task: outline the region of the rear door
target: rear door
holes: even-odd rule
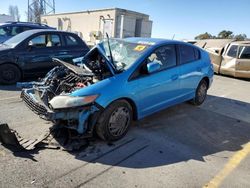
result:
[[[25,74],[29,75],[41,75],[46,73],[58,64],[52,62],[52,58],[56,56],[61,53],[61,48],[63,48],[60,34],[56,33],[43,33],[34,36],[27,40],[25,44],[25,49],[20,49],[19,56],[19,62],[23,64],[23,67]]]
[[[228,75],[235,76],[235,70],[236,60],[238,48],[240,46],[236,45],[232,44],[233,45],[230,45],[223,55],[222,58],[222,62],[220,68],[220,73],[223,74]]]
[[[247,45],[239,46],[238,53],[238,59],[236,61],[236,71],[244,71],[242,72],[247,71],[249,75],[250,73],[250,46],[249,44]]]
[[[71,61],[75,58],[84,56],[89,50],[89,49],[85,43],[76,35],[68,33],[64,33],[66,34],[63,34],[64,43],[64,47],[61,49],[60,53],[57,54],[56,57],[63,60],[67,62],[74,63]]]
[[[219,73],[219,71],[221,64],[222,60],[222,56],[221,54],[214,51],[210,49],[206,49],[206,50],[209,54],[211,61],[212,65],[213,63],[214,72]]]
[[[179,46],[178,44],[179,53],[179,57],[180,77],[180,82],[181,94],[184,100],[192,96],[195,92],[200,80],[203,75],[202,71],[203,65],[200,52],[197,48],[189,45],[184,44],[180,44]]]

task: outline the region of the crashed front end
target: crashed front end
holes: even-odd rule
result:
[[[92,136],[93,130],[99,115],[103,108],[94,102],[99,95],[81,96],[71,96],[72,92],[83,88],[93,84],[99,79],[96,75],[81,68],[76,67],[66,63],[67,62],[60,62],[64,65],[56,67],[48,73],[44,79],[39,82],[25,83],[19,83],[18,86],[24,88],[21,93],[21,97],[25,103],[31,110],[37,114],[42,118],[46,120],[51,121],[56,125],[60,127],[65,127],[71,129],[76,130],[79,134],[87,136]]]

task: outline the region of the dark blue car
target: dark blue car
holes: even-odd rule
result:
[[[203,103],[206,97],[208,88],[211,86],[213,78],[213,68],[208,53],[194,45],[178,41],[158,39],[138,38],[130,38],[126,39],[114,39],[100,43],[95,47],[83,58],[79,60],[79,65],[75,66],[59,60],[61,66],[55,68],[49,72],[42,82],[32,83],[29,89],[24,89],[21,95],[25,102],[31,109],[42,117],[46,119],[57,123],[57,125],[66,127],[70,129],[75,129],[79,134],[91,135],[95,130],[101,139],[108,140],[116,140],[122,138],[127,132],[132,120],[138,120],[173,105],[187,101],[191,101],[195,105],[199,105]]]
[[[51,27],[50,27],[47,25],[38,23],[26,22],[7,22],[5,23],[0,23],[0,43],[2,43],[16,35],[28,30],[37,29],[56,29]]]

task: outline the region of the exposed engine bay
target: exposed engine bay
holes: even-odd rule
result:
[[[111,76],[112,74],[109,68],[105,62],[105,58],[100,55],[97,50],[87,56],[80,64],[76,65],[71,64],[55,58],[52,60],[55,61],[60,65],[48,72],[46,76],[42,79],[37,82],[28,83],[19,83],[18,86],[23,88],[27,88],[31,87],[36,88],[36,90],[39,94],[41,99],[47,107],[48,106],[48,102],[54,97],[59,95],[64,94],[70,93],[78,89],[80,89],[96,83]]]
[[[93,49],[89,54],[84,57],[75,65],[63,61],[58,59],[52,59],[60,65],[49,71],[45,77],[36,82],[20,83],[16,86],[24,88],[21,93],[21,97],[27,106],[35,113],[45,120],[51,121],[57,125],[75,130],[80,134],[91,135],[93,131],[93,128],[97,120],[101,107],[94,103],[95,98],[99,95],[72,97],[71,93],[77,90],[82,89],[112,76],[113,75],[105,57],[97,49]]]

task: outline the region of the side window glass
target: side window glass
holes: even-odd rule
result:
[[[18,34],[23,32],[23,27],[12,27],[11,34],[13,36],[17,35]]]
[[[175,45],[168,45],[161,47],[157,49],[147,58],[147,62],[151,62],[153,61],[158,62],[161,66],[160,70],[167,69],[165,68],[170,68],[176,66],[176,54]]]
[[[33,28],[28,27],[24,26],[26,27],[23,27],[23,31],[31,30]]]
[[[5,36],[11,36],[11,27],[7,26],[3,27],[1,27],[0,30],[0,35]]]
[[[46,36],[44,35],[40,35],[34,38],[29,41],[29,45],[31,45],[38,48],[46,47]]]
[[[46,35],[40,35],[36,37],[29,41],[29,45],[31,45],[38,48],[49,47],[54,47],[61,46],[61,41],[59,36],[57,35],[53,35],[50,34]]]
[[[227,56],[234,57],[235,58],[237,54],[237,52],[238,46],[236,45],[232,45],[228,51],[227,54]]]
[[[57,35],[47,35],[46,40],[46,47],[56,47],[61,46],[61,41],[59,36]]]
[[[250,59],[250,46],[240,46],[239,51],[239,58],[242,59]]]
[[[65,35],[66,43],[68,46],[74,46],[79,45],[77,39],[76,40],[73,36],[67,35]]]
[[[195,61],[199,59],[200,59],[200,55],[199,50],[198,50],[195,48],[191,46],[185,45],[179,45],[180,55],[180,64],[184,64],[190,62]]]

